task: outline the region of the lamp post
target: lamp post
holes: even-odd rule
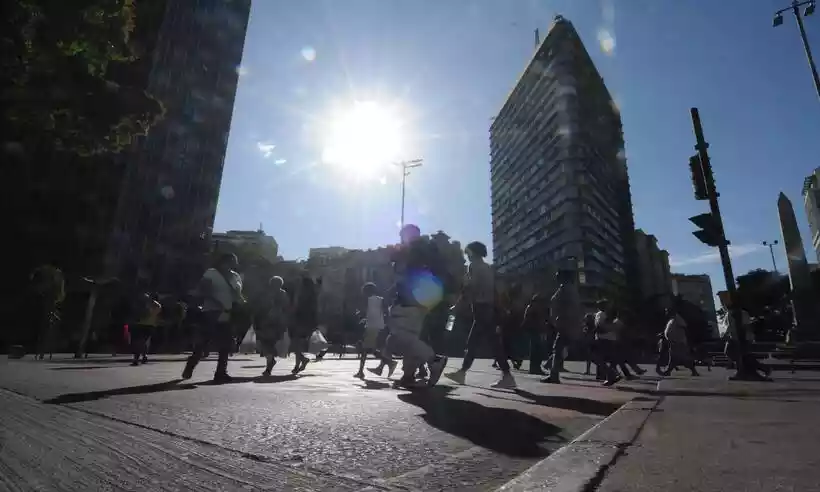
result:
[[[815,12],[816,6],[816,0],[807,0],[800,2],[797,0],[793,0],[790,7],[785,8],[775,12],[773,22],[773,27],[777,27],[783,24],[783,13],[791,10],[794,15],[798,25],[799,31],[803,45],[812,74],[814,85],[819,98],[820,96],[820,78],[810,49],[805,30],[802,17],[811,15]],[[806,7],[801,16],[800,8],[804,6]]]
[[[410,173],[410,169],[420,167],[424,164],[422,159],[415,159],[413,160],[398,162],[394,164],[401,167],[402,174],[401,197],[401,214],[400,227],[404,228],[405,222],[405,207],[406,185],[406,178]]]
[[[763,245],[768,247],[769,248],[774,271],[777,275],[778,272],[776,264],[775,256],[773,250],[774,246],[778,245],[780,241],[776,239],[776,240],[769,242],[765,241],[761,241]]]

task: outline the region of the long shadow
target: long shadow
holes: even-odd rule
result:
[[[73,358],[38,361],[36,362],[44,362],[54,364],[110,364],[115,363],[130,364],[132,361],[132,355],[125,354],[121,356],[93,358],[87,358],[73,359]],[[155,359],[151,359],[149,354],[149,364],[177,362],[187,362],[188,356],[183,355],[170,358]],[[244,358],[231,358],[229,362],[253,362],[258,359]],[[202,359],[203,362],[208,361],[216,361],[216,356],[212,354],[209,358]]]
[[[299,380],[300,376],[291,374],[285,374],[281,375],[261,376],[253,379],[253,382],[259,384],[264,384],[275,383]],[[302,377],[311,375],[302,375]]]
[[[193,384],[178,384],[183,380],[179,379],[175,379],[166,382],[105,390],[81,393],[73,393],[65,394],[43,401],[46,404],[54,404],[58,405],[93,401],[114,396],[145,394],[193,389],[197,386]]]
[[[541,395],[517,388],[514,393],[526,399],[528,403],[537,405],[576,411],[585,414],[601,416],[608,416],[618,409],[620,405],[608,402],[604,402],[585,398],[564,396],[546,395]],[[494,399],[498,399],[521,402],[519,400],[486,393],[479,393],[483,396]]]
[[[160,383],[119,388],[90,392],[65,394],[43,401],[46,404],[54,404],[58,405],[93,401],[116,396],[147,394],[194,389],[198,387],[211,386],[219,386],[252,382],[259,383],[275,383],[289,381],[310,375],[295,376],[291,375],[281,375],[283,376],[260,377],[234,377],[228,382],[213,381],[213,380],[196,383],[182,383],[183,379],[176,379]]]
[[[366,379],[362,381],[364,385],[360,385],[359,387],[366,390],[379,390],[391,388],[393,384],[378,381],[374,381]]]
[[[72,371],[91,370],[113,368],[119,368],[123,366],[107,366],[99,365],[97,366],[85,366],[73,367],[69,366],[65,367],[59,367],[49,368],[49,370],[54,371]]]
[[[449,398],[448,393],[454,389],[446,385],[399,395],[400,400],[422,408],[425,412],[423,418],[430,425],[445,432],[465,439],[476,445],[508,456],[532,458],[541,458],[547,456],[550,452],[545,443],[552,441],[566,442],[558,435],[562,429],[518,410],[483,406],[473,401]]]

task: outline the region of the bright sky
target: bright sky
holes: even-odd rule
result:
[[[780,238],[776,199],[781,190],[793,200],[805,243],[810,242],[800,194],[803,180],[820,162],[820,109],[793,16],[787,16],[783,25],[772,29],[772,12],[789,4],[786,0],[629,0],[625,1],[569,0],[432,0],[258,1],[253,2],[215,229],[255,229],[260,225],[279,242],[281,254],[290,259],[305,257],[309,248],[332,245],[365,248],[396,242],[400,207],[400,174],[373,155],[355,156],[366,167],[345,165],[350,149],[338,149],[338,141],[363,140],[347,133],[363,109],[348,111],[355,100],[376,102],[378,135],[373,141],[379,153],[405,159],[423,158],[425,163],[408,177],[406,218],[429,233],[441,229],[464,243],[477,239],[491,245],[488,126],[534,51],[534,28],[545,33],[554,15],[560,13],[574,23],[622,111],[636,225],[655,236],[672,255],[673,271],[711,274],[715,290],[725,287],[716,251],[700,244],[690,233],[694,228],[687,218],[708,210],[707,203],[694,201],[687,166],[694,144],[689,107],[698,106],[708,140],[729,238],[735,246],[734,263],[736,276],[755,268],[772,268],[768,249],[759,243]],[[820,14],[805,19],[809,37],[820,54]],[[781,245],[776,251],[779,269],[786,266]],[[809,247],[809,261],[817,261]]]

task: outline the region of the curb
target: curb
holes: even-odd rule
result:
[[[604,473],[637,437],[651,414],[660,403],[662,398],[639,397],[627,403],[603,420],[565,446],[561,448],[497,490],[497,492],[535,492],[539,491],[562,492],[585,492],[591,490],[601,479]]]

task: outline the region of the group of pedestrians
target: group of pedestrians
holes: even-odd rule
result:
[[[511,390],[517,385],[511,369],[520,367],[521,361],[510,363],[515,337],[526,334],[531,346],[529,373],[543,376],[542,383],[560,384],[565,358],[570,348],[581,348],[587,359],[587,375],[596,366],[596,377],[609,387],[623,378],[631,379],[646,372],[634,362],[630,330],[613,304],[603,301],[598,303],[596,312],[584,315],[577,284],[577,271],[559,270],[554,279],[555,290],[545,295],[543,289],[530,298],[522,313],[514,295],[503,300],[498,298],[493,268],[485,261],[488,251],[484,244],[472,241],[465,249],[468,265],[461,294],[451,307],[445,296],[422,296],[424,278],[445,278],[447,273],[439,255],[415,225],[406,225],[400,232],[401,241],[391,258],[396,279],[387,299],[379,295],[380,288],[369,282],[362,286],[361,305],[357,312],[364,328],[359,344],[359,367],[355,377],[364,379],[366,359],[373,356],[380,364],[367,370],[381,376],[386,368],[390,377],[399,367],[393,356],[402,356],[401,376],[395,383],[396,387],[411,388],[436,385],[443,374],[453,382],[464,385],[482,344],[488,341],[493,351],[494,364],[501,372],[501,377],[492,387]],[[251,309],[244,295],[236,255],[224,253],[203,276],[196,290],[201,300],[201,319],[193,349],[182,374],[183,379],[190,379],[198,363],[211,349],[219,353],[214,378],[217,382],[230,381],[226,363],[234,348],[238,323],[253,324],[260,354],[267,359],[263,376],[270,375],[280,355],[295,353],[294,376],[304,371],[308,364],[309,341],[318,329],[318,284],[305,274],[291,290],[278,275],[270,279],[267,291]],[[465,343],[465,355],[459,368],[444,374],[448,360],[435,340],[443,333],[446,314],[468,306],[472,314],[472,325]],[[679,364],[688,367],[697,375],[687,342],[682,317],[670,311],[661,348],[667,359],[664,375]],[[147,300],[147,323],[156,318],[160,305],[156,300]],[[145,344],[138,344],[134,351],[134,364],[146,356]]]

